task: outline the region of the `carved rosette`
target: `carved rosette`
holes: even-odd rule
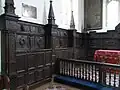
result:
[[[25,38],[21,37],[19,40],[19,44],[23,47],[24,46],[26,42],[25,43]]]
[[[39,48],[42,40],[40,37],[38,40],[37,38],[37,44]]]
[[[36,44],[38,48],[44,48],[44,41],[43,37],[37,37],[36,40]]]

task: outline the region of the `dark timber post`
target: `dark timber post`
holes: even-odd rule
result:
[[[56,58],[55,53],[55,48],[53,46],[53,32],[57,30],[58,26],[55,24],[55,18],[52,4],[52,0],[50,0],[50,5],[48,19],[48,23],[49,24],[45,25],[45,47],[46,49],[50,49],[51,47],[52,51],[52,55],[51,66],[52,69],[51,74],[51,77],[54,72],[54,66]]]
[[[2,74],[8,75],[10,79],[11,84],[10,86],[11,90],[15,90],[16,88],[15,89],[16,85],[16,77],[17,75],[16,70],[17,72],[16,67],[15,51],[15,36],[14,31],[18,30],[18,25],[19,27],[18,22],[17,24],[19,18],[15,13],[14,1],[12,0],[5,0],[5,5],[4,10],[5,8],[5,12],[4,14],[0,16],[0,22],[1,38],[1,50],[2,54],[1,52],[2,56],[1,54],[2,64]]]
[[[73,53],[72,58],[76,58],[75,54],[76,42],[76,32],[77,30],[75,28],[75,24],[74,20],[73,11],[71,11],[71,17],[70,28],[68,32],[68,38],[69,42],[68,40],[68,46],[73,48]]]

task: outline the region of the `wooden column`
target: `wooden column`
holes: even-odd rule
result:
[[[15,51],[15,36],[14,31],[18,30],[19,28],[18,22],[17,24],[19,18],[15,13],[14,1],[12,0],[5,0],[5,5],[4,10],[5,8],[5,12],[4,14],[0,16],[0,22],[1,38],[1,50],[2,56],[1,54],[2,58],[1,56],[2,62],[2,72],[3,76],[4,74],[8,76],[9,76],[11,82],[11,86],[10,84],[12,90],[15,90],[16,84],[16,75],[17,77],[16,66]]]

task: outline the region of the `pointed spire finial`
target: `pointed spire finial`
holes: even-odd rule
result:
[[[52,0],[50,0],[50,5],[48,18],[48,24],[55,24],[55,18],[53,8],[52,4]]]
[[[71,11],[71,18],[70,25],[70,29],[75,29],[75,24],[74,20],[73,11]]]
[[[5,0],[5,5],[4,10],[5,8],[5,14],[10,14],[15,15],[15,11],[14,2],[13,0]]]

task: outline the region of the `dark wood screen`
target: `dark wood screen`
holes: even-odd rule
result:
[[[11,89],[15,90],[17,88],[23,88],[27,86],[31,86],[37,83],[41,83],[44,81],[51,80],[51,77],[54,72],[54,66],[56,59],[61,57],[64,58],[75,58],[75,49],[74,50],[76,43],[74,43],[76,40],[74,34],[77,31],[73,30],[68,30],[56,27],[58,26],[49,24],[45,25],[38,24],[25,21],[18,20],[18,17],[12,16],[13,17],[9,16],[3,15],[0,17],[0,23],[2,23],[2,19],[4,22],[5,23],[0,25],[0,27],[2,34],[2,74],[7,74],[10,78],[11,84],[10,82]],[[77,37],[79,38],[79,34]],[[78,43],[77,47],[79,45]],[[76,53],[80,53],[78,52],[76,52]]]
[[[21,28],[20,31],[17,31],[15,37],[16,52],[15,53],[16,60],[17,80],[17,87],[22,86],[26,84],[32,84],[36,82],[44,79],[52,77],[51,76],[51,66],[52,54],[52,50],[50,49],[45,49],[45,46],[44,27],[43,25],[39,25],[25,22],[20,21],[19,23]]]

